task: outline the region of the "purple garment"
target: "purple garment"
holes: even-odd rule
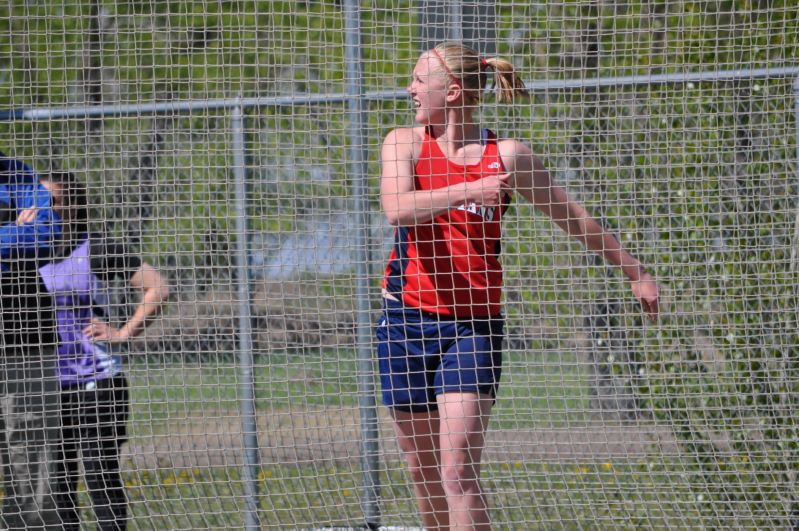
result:
[[[83,333],[83,329],[89,324],[93,315],[92,309],[102,303],[101,290],[101,280],[91,271],[90,243],[88,239],[72,251],[67,258],[47,264],[39,269],[44,285],[53,298],[55,306],[57,327],[59,336],[58,353],[58,367],[59,379],[62,384],[80,384],[92,382],[102,378],[110,378],[121,372],[119,357],[110,355],[102,345],[89,340]]]

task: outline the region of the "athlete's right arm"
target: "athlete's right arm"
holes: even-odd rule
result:
[[[381,151],[381,204],[386,217],[392,226],[407,226],[426,222],[438,215],[464,203],[465,195],[462,188],[459,192],[445,188],[434,190],[415,190],[414,169],[415,161],[422,139],[417,137],[413,128],[398,128],[389,133],[385,139]],[[417,152],[415,157],[414,148]]]
[[[432,190],[415,190],[414,168],[423,140],[423,128],[398,128],[389,133],[384,141],[381,151],[381,204],[385,215],[392,226],[407,226],[426,222],[438,215],[470,202],[485,203],[485,194],[483,188],[472,183],[462,183]]]

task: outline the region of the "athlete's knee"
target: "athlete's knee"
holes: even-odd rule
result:
[[[459,462],[455,462],[442,465],[440,473],[443,486],[447,496],[465,496],[480,493],[479,481],[475,472],[475,466],[462,460]]]

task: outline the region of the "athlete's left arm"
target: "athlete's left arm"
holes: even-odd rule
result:
[[[142,298],[134,313],[125,325],[116,330],[104,321],[97,319],[92,319],[90,324],[83,331],[84,335],[98,341],[107,341],[111,343],[120,343],[137,336],[143,332],[147,324],[160,310],[169,297],[169,288],[167,283],[158,271],[149,264],[142,262],[141,266],[131,277],[129,282],[131,288],[141,291]]]
[[[504,167],[513,175],[513,187],[540,211],[548,216],[563,230],[583,243],[586,247],[602,256],[606,261],[619,267],[631,283],[632,291],[641,304],[644,310],[654,321],[657,317],[659,292],[657,283],[640,262],[626,251],[615,236],[603,228],[586,210],[583,206],[569,197],[565,189],[555,183],[539,158],[534,155],[529,146],[514,140],[505,140],[498,143]]]

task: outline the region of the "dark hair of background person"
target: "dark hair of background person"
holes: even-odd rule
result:
[[[46,181],[60,188],[60,204],[52,205],[68,213],[67,220],[73,233],[84,233],[88,231],[89,216],[88,197],[88,193],[86,185],[77,178],[72,172],[64,171],[54,171],[43,176],[42,180]]]

